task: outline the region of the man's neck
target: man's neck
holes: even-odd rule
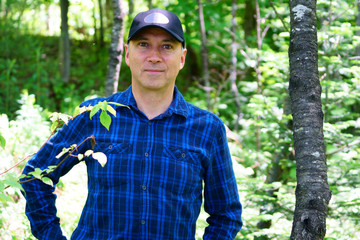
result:
[[[158,116],[166,111],[171,104],[171,103],[173,99],[174,92],[172,88],[172,91],[151,91],[145,90],[141,91],[133,87],[132,91],[139,110],[143,112],[148,118],[148,119],[152,119]]]

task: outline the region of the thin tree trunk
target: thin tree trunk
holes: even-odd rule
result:
[[[117,91],[120,71],[121,63],[123,52],[124,23],[124,18],[125,16],[123,4],[123,0],[113,0],[113,23],[111,45],[109,51],[109,58],[107,74],[106,80],[105,91],[106,96],[113,94]]]
[[[100,33],[99,40],[100,48],[103,48],[105,44],[104,43],[104,27],[103,18],[104,20],[103,11],[103,5],[101,0],[98,0],[99,10],[100,26]]]
[[[209,68],[208,57],[207,42],[206,31],[204,18],[202,0],[198,0],[198,4],[199,18],[201,34],[201,49],[202,63],[203,77],[205,85],[206,97],[207,107],[211,112],[210,93],[210,89]]]
[[[231,89],[234,95],[236,105],[237,117],[234,128],[236,132],[237,131],[239,127],[239,122],[241,115],[241,109],[240,96],[237,85],[236,86],[237,72],[237,55],[238,45],[236,41],[236,18],[237,2],[238,1],[234,0],[232,2],[232,12],[231,31],[232,37],[231,58],[231,66],[229,79],[231,84]]]
[[[245,36],[244,37],[247,44],[248,46],[250,43],[250,37],[252,37],[253,33],[256,28],[256,25],[254,15],[256,15],[256,13],[253,4],[253,0],[245,0],[245,13],[244,17],[243,26]]]
[[[68,17],[69,1],[67,0],[60,0],[61,16],[61,27],[60,48],[60,70],[62,78],[65,83],[69,82],[70,74],[70,41],[68,25]]]
[[[292,106],[294,147],[297,166],[296,204],[291,235],[292,240],[298,239],[305,240],[319,240],[324,238],[326,231],[326,220],[328,204],[330,200],[331,196],[327,180],[327,174],[326,157],[323,132],[323,115],[321,101],[321,88],[318,73],[318,52],[317,35],[316,12],[316,0],[290,0],[290,9],[291,27],[289,53],[290,67],[290,77],[289,90]]]
[[[257,0],[255,0],[256,18],[256,24],[257,44],[257,48],[258,50],[256,62],[256,67],[254,68],[256,72],[257,90],[257,94],[260,95],[262,91],[261,90],[261,72],[260,68],[261,56],[260,54],[262,46],[261,26],[260,25],[261,21],[260,10],[259,5]],[[256,127],[255,133],[256,141],[256,148],[258,154],[261,150],[261,128],[258,124]],[[256,159],[256,162],[260,162],[259,158],[257,153]],[[257,116],[257,121],[260,121],[260,116]]]
[[[128,0],[128,6],[129,8],[128,13],[129,25],[130,25],[133,18],[134,10],[134,4],[133,0]]]
[[[357,6],[358,4],[358,12],[356,20],[356,24],[359,28],[360,26],[360,0],[356,0],[358,1]],[[358,45],[356,49],[356,56],[360,56],[360,45]],[[357,32],[356,30],[356,35],[359,36],[360,36],[360,30],[358,30]]]
[[[153,0],[148,0],[148,8],[149,10],[153,8],[152,1]]]

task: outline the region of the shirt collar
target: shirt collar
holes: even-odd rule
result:
[[[171,116],[173,113],[184,117],[187,118],[189,111],[187,104],[187,103],[180,92],[175,85],[174,90],[174,98],[171,104],[167,110],[162,114],[160,116],[164,117]],[[137,105],[134,97],[132,91],[132,86],[129,87],[129,88],[122,92],[118,93],[115,94],[110,97],[109,102],[113,101],[122,104],[135,108],[137,108]],[[116,110],[119,106],[116,105],[113,106]]]

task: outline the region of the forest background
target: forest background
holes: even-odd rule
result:
[[[288,47],[289,43],[290,13],[288,0],[269,1],[261,0],[229,0],[185,1],[142,0],[138,1],[124,1],[125,39],[134,13],[156,7],[163,7],[178,14],[184,25],[188,53],[186,67],[181,71],[176,84],[189,102],[213,112],[221,118],[230,130],[228,136],[241,200],[244,208],[243,214],[244,226],[236,239],[289,239],[295,205],[296,165],[292,140],[292,120],[288,95],[289,69]],[[110,0],[70,0],[68,13],[71,59],[69,78],[65,79],[61,71],[63,67],[60,39],[60,0],[1,0],[0,8],[0,132],[6,141],[5,150],[0,150],[0,172],[5,171],[28,155],[36,152],[50,134],[49,115],[53,112],[71,113],[86,98],[105,95],[107,71],[113,19],[113,6]],[[349,0],[317,0],[319,59],[319,76],[322,87],[322,104],[324,115],[324,131],[328,169],[328,182],[333,195],[329,204],[326,239],[356,239],[360,234],[360,129],[360,14],[359,1]],[[78,164],[57,186],[57,206],[64,234],[69,237],[76,226],[86,197],[86,170],[84,164]],[[17,188],[5,189],[1,181],[0,208],[0,239],[32,239],[29,224],[24,214],[24,200]],[[119,77],[118,92],[126,89],[130,83],[130,73],[123,60]],[[201,239],[206,223],[206,213],[202,212],[198,221],[197,238]],[[0,181],[10,175],[15,177],[19,175],[25,162],[1,177]],[[199,9],[200,5],[203,12],[203,23]]]

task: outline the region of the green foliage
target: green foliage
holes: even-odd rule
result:
[[[244,1],[238,1],[236,37],[238,46],[237,57],[237,79],[236,86],[239,92],[241,108],[237,108],[231,86],[228,80],[231,67],[231,34],[230,29],[232,1],[204,1],[205,24],[207,32],[211,82],[211,104],[214,113],[218,115],[233,132],[228,133],[240,195],[244,208],[244,227],[236,239],[254,239],[261,236],[270,239],[289,239],[295,202],[294,196],[296,176],[296,168],[291,129],[292,121],[287,93],[289,72],[287,51],[289,43],[289,15],[288,0],[272,1],[259,0],[261,20],[260,25],[262,33],[267,29],[260,50],[257,45],[255,28],[251,28],[251,36],[245,39],[244,26],[252,24],[245,19],[246,10]],[[64,84],[58,72],[58,28],[46,29],[46,8],[53,14],[58,7],[50,1],[32,1],[12,0],[0,3],[0,45],[2,49],[0,55],[0,112],[8,114],[0,116],[0,148],[1,170],[7,169],[16,163],[16,159],[36,151],[56,127],[67,123],[74,108],[88,95],[102,95],[107,64],[107,49],[98,46],[99,15],[91,16],[93,3],[89,1],[72,2],[69,15],[72,52],[71,82]],[[319,73],[323,89],[322,98],[324,114],[324,134],[326,142],[328,170],[328,181],[333,194],[328,213],[328,230],[326,239],[342,240],[357,237],[360,233],[359,218],[360,160],[360,119],[360,69],[357,49],[360,45],[359,28],[356,24],[357,9],[355,0],[317,0],[319,54]],[[196,1],[184,1],[172,0],[166,1],[153,1],[153,7],[166,7],[179,15],[184,24],[188,54],[187,62],[178,79],[177,84],[187,100],[200,107],[207,108],[206,98],[201,79],[200,35]],[[17,230],[5,231],[12,228],[5,221],[15,212],[23,212],[23,200],[19,198],[19,188],[15,187],[4,190],[0,198],[5,199],[0,208],[0,236],[31,239],[29,227],[25,217],[16,219]],[[73,116],[89,111],[92,118],[98,113],[102,125],[108,129],[111,123],[111,117],[117,115],[110,103],[103,102],[91,108],[77,109]],[[66,195],[66,191],[79,192],[86,180],[75,168],[76,175],[65,184],[60,183],[60,193]],[[69,237],[80,214],[74,210],[67,212],[66,206],[59,214],[64,221],[63,228]],[[119,90],[126,88],[130,81],[130,73],[123,60],[120,77]],[[104,163],[105,158],[98,153],[77,154],[70,145],[62,157],[72,154],[82,160],[90,155]],[[197,239],[201,239],[206,223],[207,214],[202,211],[198,222]],[[107,7],[105,19],[105,40],[110,39],[111,27],[111,12]],[[77,205],[81,211],[81,199],[86,198],[85,194],[68,197],[77,199],[64,206]],[[146,1],[136,1],[135,11],[146,10]],[[16,175],[12,173],[1,176],[9,178],[0,180],[14,183]],[[270,221],[271,225],[269,229],[260,229],[257,223]],[[34,173],[32,177],[45,178],[47,169]],[[22,89],[26,89],[30,94],[23,93],[20,104],[13,100],[20,98]],[[276,179],[269,181],[272,171],[279,170]],[[51,117],[52,125],[44,119],[48,118],[49,112],[55,112]],[[38,103],[42,108],[34,104],[36,99],[32,93],[36,95]],[[8,9],[5,17],[4,6],[6,2]],[[56,24],[60,19],[51,18]],[[237,123],[240,129],[234,131]],[[21,165],[14,172],[20,172]]]
[[[0,147],[4,149],[5,149],[6,144],[6,140],[1,134],[0,132]]]

